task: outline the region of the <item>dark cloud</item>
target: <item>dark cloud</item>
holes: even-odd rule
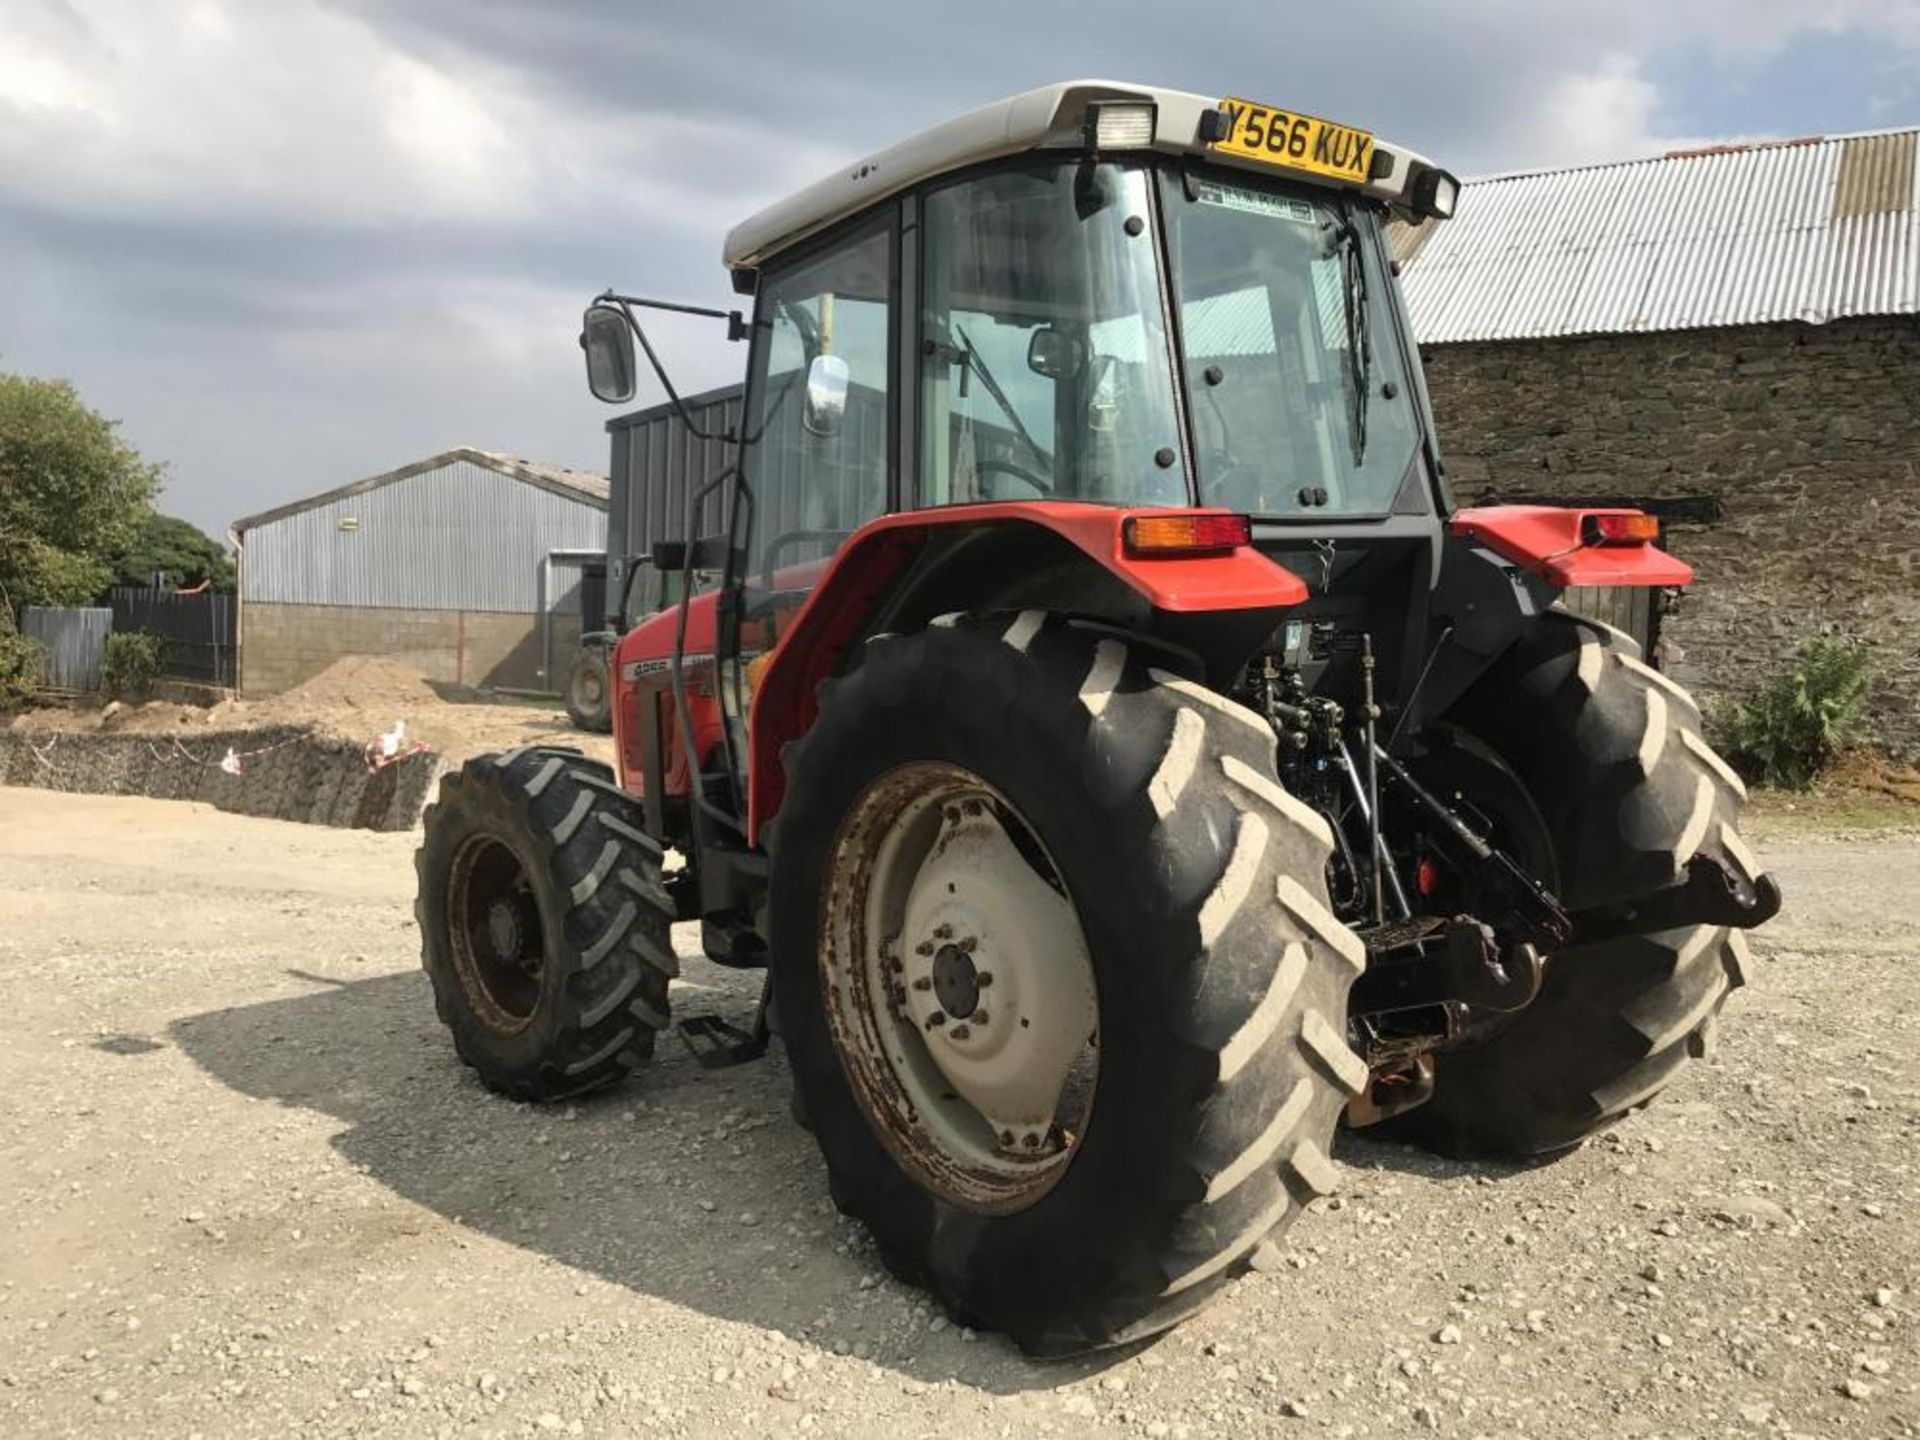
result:
[[[1661,135],[1753,130],[1748,99],[1732,120],[1660,57],[1709,54],[1719,81],[1772,66],[1808,19],[1789,0],[1618,0],[1612,5],[1357,3],[1334,7],[1183,7],[1138,1],[1072,6],[982,0],[962,5],[521,3],[517,0],[359,0],[267,7],[198,0],[160,16],[139,0],[19,0],[0,23],[0,366],[69,376],[147,452],[171,463],[170,505],[216,531],[234,516],[461,442],[592,466],[604,463],[601,411],[585,398],[573,339],[581,303],[605,284],[729,304],[718,253],[725,226],[821,172],[974,104],[1053,79],[1090,74],[1277,99],[1372,126],[1466,173],[1657,146]],[[1821,45],[1877,50],[1879,64],[1909,65],[1915,39],[1881,0],[1823,11]],[[741,359],[708,328],[680,321],[659,337],[689,389],[730,379]],[[1853,95],[1795,95],[1794,116],[1825,105],[1824,129],[1890,122]]]

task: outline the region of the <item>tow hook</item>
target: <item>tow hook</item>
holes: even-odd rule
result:
[[[1375,1071],[1361,1092],[1349,1101],[1345,1114],[1346,1124],[1352,1128],[1363,1128],[1377,1124],[1426,1102],[1433,1095],[1435,1067],[1431,1054],[1420,1054],[1410,1058],[1404,1065]]]
[[[1436,916],[1427,922],[1427,935],[1440,943],[1406,943],[1403,926],[1392,927],[1395,950],[1386,953],[1376,950],[1363,974],[1354,982],[1349,1003],[1350,1014],[1357,1016],[1458,1002],[1497,1012],[1514,1012],[1530,1004],[1539,992],[1544,968],[1540,950],[1524,941],[1502,948],[1492,928],[1466,915],[1443,921]],[[1375,947],[1372,937],[1362,931],[1371,951]]]

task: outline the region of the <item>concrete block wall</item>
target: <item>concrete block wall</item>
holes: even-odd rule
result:
[[[1559,498],[1712,496],[1724,512],[1714,523],[1669,527],[1670,548],[1694,565],[1698,576],[1663,629],[1675,675],[1714,702],[1746,698],[1779,670],[1804,638],[1830,633],[1868,645],[1874,678],[1869,711],[1870,736],[1904,759],[1920,758],[1920,351],[1920,316],[1629,335],[1425,347],[1426,366],[1451,480],[1462,504],[1526,495]]]
[[[345,655],[387,656],[416,668],[430,681],[480,688],[501,688],[558,693],[565,684],[580,637],[579,616],[556,615],[553,619],[552,678],[541,677],[542,639],[538,616],[512,613],[409,610],[366,607],[287,605],[256,602],[243,606],[240,675],[242,693],[265,694],[294,688]]]

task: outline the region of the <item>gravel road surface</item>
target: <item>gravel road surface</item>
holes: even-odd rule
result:
[[[1523,1169],[1455,1165],[1355,1137],[1342,1146],[1347,1186],[1292,1229],[1281,1261],[1157,1344],[1084,1362],[1031,1364],[999,1338],[960,1331],[882,1271],[860,1232],[833,1212],[811,1139],[790,1122],[782,1060],[709,1075],[671,1041],[640,1083],[567,1109],[530,1109],[489,1096],[455,1060],[431,1011],[411,915],[413,836],[321,830],[166,802],[0,790],[0,1096],[0,1434],[921,1436],[1129,1435],[1908,1436],[1920,1433],[1919,1027],[1913,966],[1920,939],[1920,844],[1910,837],[1759,833],[1788,893],[1787,913],[1756,940],[1753,984],[1729,1005],[1718,1050],[1651,1109],[1560,1162]],[[685,930],[678,1011],[747,1018],[758,978],[714,970]]]

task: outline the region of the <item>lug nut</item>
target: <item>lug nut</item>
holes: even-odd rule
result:
[[[1011,1146],[1014,1142],[1014,1136],[1012,1130],[1002,1130],[999,1135],[999,1141],[1004,1146]]]
[[[952,926],[948,924],[941,924],[934,929],[933,936],[936,940],[947,940],[951,938],[953,933]]]
[[[936,1028],[942,1026],[946,1023],[946,1017],[944,1013],[936,1010],[928,1016],[925,1023],[928,1028]]]
[[[969,936],[963,938],[957,942],[960,950],[964,953],[971,953],[975,951],[978,942],[976,937]]]
[[[980,971],[976,976],[976,984],[978,988],[985,988],[990,986],[993,982],[994,977],[992,972]]]
[[[963,1023],[956,1025],[949,1033],[954,1040],[964,1040],[970,1037],[970,1030],[967,1024]]]
[[[916,947],[916,954],[924,957],[933,955],[935,951],[935,947],[931,941],[919,943]]]
[[[1029,1132],[1022,1138],[1022,1144],[1028,1148],[1037,1148],[1041,1138],[1038,1132]]]
[[[915,979],[912,983],[913,990],[925,992],[931,988],[931,980],[925,977],[921,977]]]
[[[978,1025],[985,1025],[988,1020],[988,1013],[986,1009],[980,1008],[975,1011],[970,1018],[971,1023]]]

